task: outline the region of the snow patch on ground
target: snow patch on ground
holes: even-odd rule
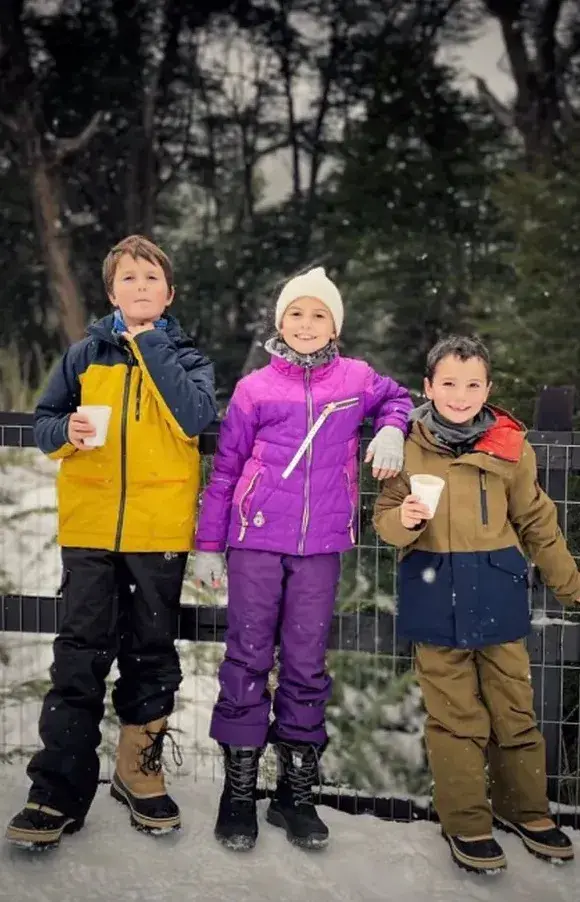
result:
[[[213,824],[218,801],[219,787],[206,780],[187,779],[173,780],[172,791],[181,806],[184,824],[182,832],[156,839],[139,834],[129,826],[127,812],[109,797],[107,786],[100,788],[83,832],[64,839],[60,849],[35,856],[0,844],[0,898],[17,902],[211,902],[272,902],[386,902],[520,902],[569,902],[580,894],[580,862],[559,868],[533,859],[515,837],[498,835],[510,862],[506,873],[490,877],[468,876],[454,866],[436,825],[425,823],[400,824],[380,821],[369,815],[355,816],[320,808],[331,830],[331,846],[324,852],[309,854],[290,846],[282,833],[264,822],[266,802],[260,803],[260,839],[254,853],[237,855],[221,848],[213,838]],[[19,766],[1,767],[0,815],[3,825],[22,804],[27,785]],[[576,852],[580,856],[580,833],[573,833]]]

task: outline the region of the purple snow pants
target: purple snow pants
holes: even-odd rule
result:
[[[220,694],[213,712],[210,736],[221,744],[262,748],[268,740],[283,740],[323,746],[326,742],[325,709],[331,691],[332,681],[325,668],[325,657],[340,575],[340,555],[336,553],[300,557],[256,550],[230,549],[228,553],[228,623],[225,658],[219,670]],[[270,727],[271,696],[266,686],[274,661],[275,644],[280,639],[280,674],[273,706],[275,721]]]

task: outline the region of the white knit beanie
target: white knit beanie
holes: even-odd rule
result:
[[[339,336],[342,328],[344,316],[343,302],[339,291],[335,284],[327,277],[324,268],[316,267],[289,280],[283,288],[277,300],[275,314],[275,325],[279,330],[285,312],[289,305],[301,297],[311,297],[322,301],[331,312],[334,322],[337,337]]]

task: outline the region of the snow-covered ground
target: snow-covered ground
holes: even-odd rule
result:
[[[12,902],[203,902],[272,902],[387,902],[570,902],[580,896],[580,860],[561,868],[533,859],[514,837],[498,836],[508,856],[508,869],[504,874],[482,877],[466,875],[452,864],[437,826],[423,822],[404,824],[382,822],[369,815],[353,816],[322,808],[331,831],[331,845],[325,852],[309,854],[289,846],[283,833],[264,823],[265,802],[260,804],[261,833],[255,852],[245,855],[228,852],[215,843],[212,833],[219,789],[209,781],[176,780],[171,787],[182,808],[184,827],[180,833],[154,840],[129,828],[126,811],[109,797],[106,787],[100,789],[83,832],[64,839],[60,850],[35,855],[0,845],[0,898]],[[1,768],[0,821],[4,824],[21,805],[26,785],[18,768]],[[580,833],[573,833],[576,852],[580,858]]]

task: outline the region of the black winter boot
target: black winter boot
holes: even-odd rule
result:
[[[317,813],[312,794],[313,786],[318,783],[318,768],[319,748],[312,745],[278,742],[275,746],[278,758],[279,774],[276,790],[267,812],[267,819],[270,824],[285,829],[288,840],[293,844],[305,849],[321,849],[326,847],[329,837],[329,830]]]
[[[443,835],[449,846],[453,860],[460,868],[468,872],[479,874],[493,874],[498,873],[506,869],[507,863],[505,855],[501,847],[492,836],[469,837],[453,836],[446,834],[443,830]]]
[[[13,817],[8,826],[6,833],[7,840],[12,844],[26,850],[40,851],[58,848],[63,834],[73,834],[82,828],[84,824],[84,819],[79,820],[71,818],[48,806],[28,802],[20,812]]]
[[[259,762],[262,749],[223,745],[225,774],[224,786],[220,800],[218,815],[214,831],[215,837],[226,847],[235,851],[248,851],[254,848],[258,834],[256,803],[256,792]]]
[[[574,860],[574,849],[570,839],[549,817],[524,824],[510,821],[496,814],[494,818],[497,827],[505,831],[519,836],[527,850],[536,857],[543,860],[556,863],[561,863]]]

